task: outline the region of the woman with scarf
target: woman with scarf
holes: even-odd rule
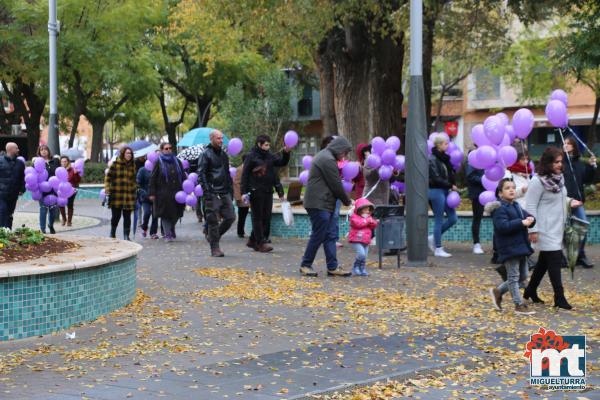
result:
[[[108,199],[108,205],[112,212],[110,237],[115,238],[118,225],[122,215],[124,220],[123,229],[124,240],[130,240],[131,220],[131,212],[135,209],[136,195],[136,174],[133,150],[128,145],[121,148],[118,156],[110,166],[105,178],[105,192]]]
[[[46,234],[46,224],[47,224],[50,234],[55,234],[54,223],[58,214],[58,210],[57,206],[45,206],[43,198],[51,194],[57,195],[52,189],[50,192],[44,194],[42,199],[39,202],[40,207],[39,222],[41,232]],[[56,169],[60,166],[60,162],[58,158],[54,158],[48,146],[46,145],[39,145],[37,152],[37,157],[44,159],[48,176],[48,178],[55,176]]]
[[[153,216],[161,219],[165,240],[169,242],[175,239],[175,227],[176,223],[183,215],[184,205],[176,202],[175,198],[175,194],[181,190],[183,180],[185,179],[183,166],[180,160],[176,158],[172,152],[173,146],[169,143],[161,143],[160,148],[161,153],[150,178],[150,182],[148,188],[149,199],[153,202]]]
[[[67,170],[68,174],[68,181],[74,188],[78,188],[81,178],[77,170],[71,166],[70,159],[66,156],[62,156],[60,160],[61,166]],[[72,196],[68,198],[67,208],[61,207],[59,208],[62,218],[62,226],[72,226],[72,220],[74,212],[74,201],[77,194],[76,191]]]
[[[435,136],[433,141],[434,145],[431,156],[429,158],[429,185],[428,196],[434,215],[434,233],[428,237],[429,246],[435,257],[451,257],[451,254],[447,253],[442,246],[441,238],[443,233],[452,227],[457,221],[456,211],[448,206],[446,200],[450,190],[456,190],[454,171],[450,161],[450,157],[446,152],[449,144],[447,136],[439,134]],[[444,222],[444,212],[448,216]]]
[[[536,225],[529,228],[529,240],[536,245],[540,251],[538,260],[524,294],[525,299],[531,299],[535,303],[544,303],[537,295],[537,289],[547,270],[554,292],[554,306],[565,309],[573,308],[566,300],[562,284],[561,269],[563,262],[562,245],[563,241],[564,227],[567,217],[567,207],[575,208],[582,205],[581,201],[568,197],[562,172],[563,168],[563,154],[558,148],[548,147],[541,156],[536,176],[531,179],[526,195],[526,211],[536,219]]]

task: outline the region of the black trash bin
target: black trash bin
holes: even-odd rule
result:
[[[386,206],[377,206],[374,211],[373,216],[380,221],[376,229],[376,242],[378,250],[379,260],[379,268],[382,269],[382,259],[384,251],[396,250],[397,259],[397,266],[400,267],[400,252],[406,250],[405,233],[405,228],[404,207],[397,205],[390,205]]]

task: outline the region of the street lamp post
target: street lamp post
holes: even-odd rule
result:
[[[60,154],[60,149],[58,135],[58,122],[57,99],[57,38],[59,30],[57,19],[57,11],[56,0],[49,0],[49,19],[48,23],[49,41],[49,97],[50,109],[48,131],[48,146],[53,154]]]
[[[407,257],[409,266],[427,266],[427,260],[428,192],[428,171],[427,128],[422,68],[422,0],[411,0],[410,5],[410,89],[406,139],[407,148],[406,153],[406,192],[407,208],[406,212],[407,232]]]

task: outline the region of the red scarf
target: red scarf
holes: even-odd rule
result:
[[[524,166],[520,163],[517,161],[516,163],[512,165],[507,168],[510,172],[515,173],[519,173],[527,175],[530,175],[532,171],[528,167]]]

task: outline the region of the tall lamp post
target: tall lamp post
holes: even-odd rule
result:
[[[59,30],[57,19],[57,11],[56,0],[49,0],[49,19],[48,23],[49,41],[49,94],[50,110],[48,130],[48,146],[53,154],[60,154],[60,149],[58,135],[58,122],[57,99],[57,38]]]
[[[427,127],[422,70],[422,0],[411,0],[410,5],[410,89],[406,139],[407,146],[406,153],[406,183],[407,205],[406,217],[407,223],[407,253],[408,265],[418,267],[427,265],[428,192],[428,178]]]

